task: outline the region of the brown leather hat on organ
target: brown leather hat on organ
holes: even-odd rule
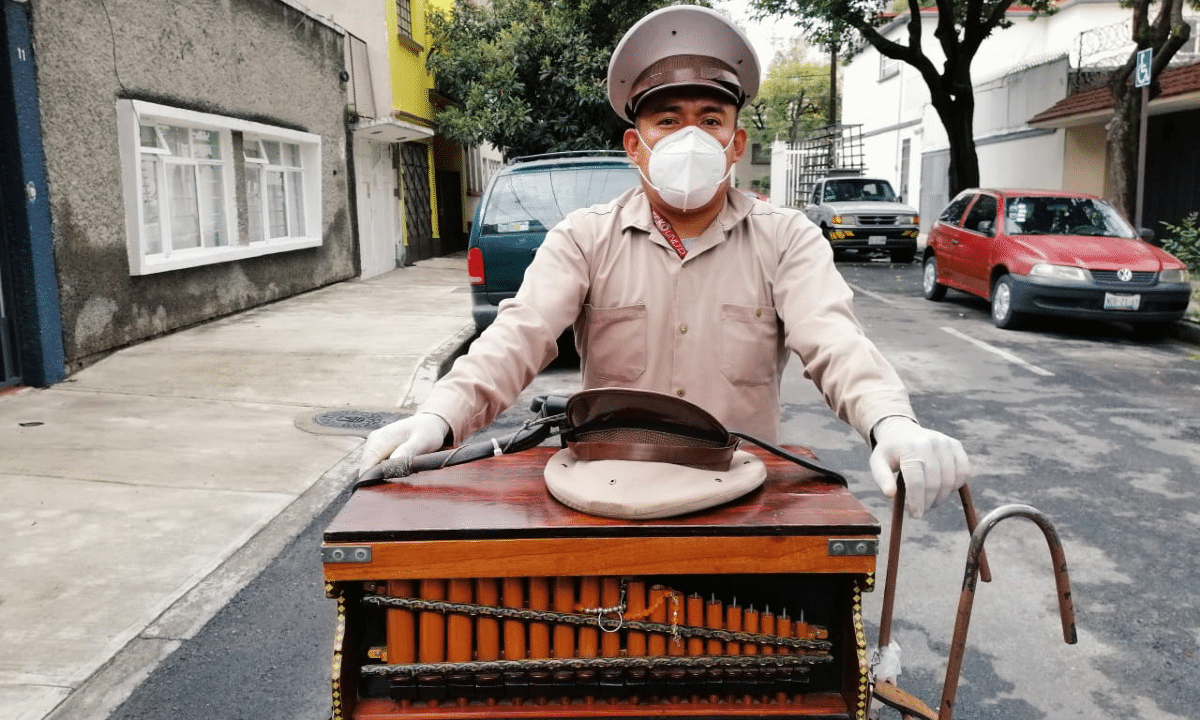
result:
[[[544,472],[548,491],[567,506],[585,513],[624,519],[648,519],[680,515],[728,502],[759,487],[766,478],[765,464],[753,454],[737,449],[739,440],[702,408],[675,396],[643,390],[605,388],[576,393],[567,404],[566,448],[553,455]]]

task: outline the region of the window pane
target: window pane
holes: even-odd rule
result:
[[[169,180],[171,231],[171,250],[200,247],[200,235],[195,176],[193,166],[172,165],[169,169]]]
[[[249,220],[249,242],[260,242],[264,240],[263,203],[262,171],[258,168],[253,166],[246,166],[246,189]]]
[[[284,173],[276,171],[267,171],[266,176],[266,196],[268,223],[268,238],[287,237],[287,231],[286,197],[284,187]]]
[[[276,165],[281,165],[280,147],[280,143],[277,141],[263,141],[263,147],[269,164]]]
[[[288,172],[288,193],[289,237],[301,237],[306,235],[304,224],[302,174],[298,171]]]
[[[158,139],[156,128],[154,126],[140,125],[140,147],[161,149]]]
[[[183,157],[190,157],[189,136],[188,129],[180,127],[173,127],[169,126],[163,128],[163,134],[169,148],[167,148],[171,155]]]
[[[527,223],[529,231],[548,229],[559,222],[567,213],[577,208],[611,200],[624,191],[641,181],[637,168],[604,169],[592,168],[575,168],[548,172],[514,173],[503,178],[493,187],[483,221],[482,233],[506,232],[505,228],[515,223]]]
[[[159,187],[161,164],[154,155],[143,156],[141,163],[142,205],[142,230],[145,241],[144,253],[148,255],[158,254],[162,252],[162,232],[160,216]]]
[[[200,200],[202,231],[205,246],[224,246],[230,244],[225,229],[225,218],[221,167],[211,165],[201,165],[197,168],[200,181]]]
[[[247,139],[244,143],[244,157],[248,160],[265,160],[260,141]]]
[[[301,167],[299,149],[298,145],[291,143],[283,143],[283,153],[282,164],[289,167],[293,167],[297,168]]]
[[[986,221],[995,224],[997,208],[997,202],[996,198],[990,195],[981,195],[968,213],[967,217],[962,226],[968,230],[981,231],[980,224]]]
[[[195,129],[192,133],[194,156],[199,159],[220,159],[219,137],[219,133],[207,130]]]

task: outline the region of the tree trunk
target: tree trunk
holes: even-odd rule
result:
[[[973,135],[973,94],[969,92],[960,94],[955,99],[945,92],[939,92],[932,98],[932,102],[947,133],[950,153],[949,176],[949,197],[953,198],[962,190],[979,186],[980,182],[979,162]]]
[[[1136,212],[1136,181],[1140,115],[1141,89],[1131,89],[1125,82],[1111,87],[1114,113],[1107,127],[1106,149],[1108,159],[1105,182],[1105,194],[1132,223]]]

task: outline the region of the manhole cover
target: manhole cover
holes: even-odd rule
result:
[[[402,414],[357,410],[355,409],[341,409],[320,412],[311,417],[313,423],[325,428],[364,431],[370,432],[406,416]]]

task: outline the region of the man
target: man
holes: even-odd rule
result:
[[[556,338],[573,323],[580,353],[583,387],[630,387],[674,394],[704,408],[726,426],[773,442],[778,438],[780,378],[789,353],[796,353],[831,408],[875,446],[869,463],[875,480],[888,497],[896,493],[896,471],[904,472],[908,512],[918,517],[964,483],[969,463],[959,441],[919,426],[900,378],[863,333],[852,311],[852,293],[835,268],[828,243],[802,213],[751,200],[728,186],[731,168],[746,150],[746,132],[737,126],[737,111],[758,92],[760,65],[745,35],[717,12],[694,6],[671,6],[647,15],[625,34],[609,61],[608,92],[613,109],[634,125],[624,135],[624,149],[641,170],[643,183],[610,203],[572,213],[548,233],[515,298],[503,303],[496,319],[431,392],[418,413],[371,433],[363,449],[363,471],[384,459],[430,452],[483,427],[504,410],[556,355]]]

